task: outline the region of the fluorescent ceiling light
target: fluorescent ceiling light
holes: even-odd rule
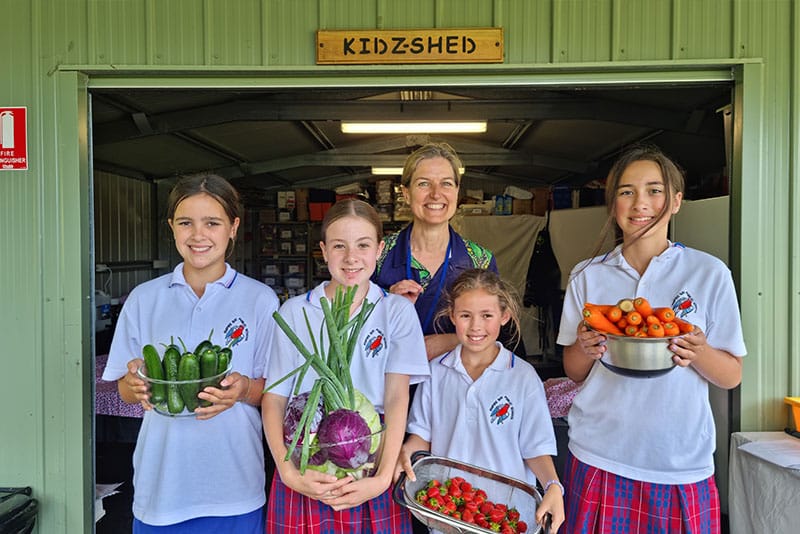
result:
[[[398,176],[402,175],[403,167],[377,167],[373,166],[371,169],[371,173],[374,175],[387,175]],[[461,167],[459,170],[459,174],[462,175],[464,174],[465,168]]]
[[[403,167],[372,167],[370,172],[374,175],[390,175],[394,176],[394,175],[398,176],[402,175]]]
[[[452,121],[430,122],[351,122],[343,121],[341,124],[341,129],[343,133],[358,133],[363,134],[374,133],[403,134],[418,133],[422,134],[427,133],[482,133],[486,131],[487,127],[487,121],[478,121],[460,122]]]

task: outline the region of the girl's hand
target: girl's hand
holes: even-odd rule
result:
[[[298,470],[290,461],[281,461],[281,465],[278,467],[281,480],[284,484],[293,490],[313,499],[321,501],[327,504],[331,501],[337,498],[337,491],[344,486],[348,485],[353,480],[350,476],[339,479],[332,475],[309,469],[302,476]]]
[[[708,344],[707,339],[703,331],[696,326],[693,331],[682,336],[671,339],[669,349],[674,353],[673,360],[678,366],[685,367],[694,363],[705,355],[711,347]]]
[[[248,377],[237,372],[233,372],[222,380],[219,388],[209,386],[205,388],[198,394],[198,398],[211,402],[211,406],[205,407],[199,407],[195,410],[196,418],[200,420],[208,419],[217,415],[233,406],[237,401],[242,400],[249,394],[250,387],[255,380]]]
[[[389,292],[395,294],[405,297],[414,304],[418,297],[423,291],[423,287],[416,281],[406,279],[408,280],[402,280],[390,286]]]
[[[127,365],[128,372],[121,378],[117,382],[120,396],[124,402],[131,404],[140,403],[145,410],[151,410],[152,406],[149,401],[150,397],[149,384],[137,375],[137,370],[145,365],[143,359],[136,358],[129,361]]]
[[[584,355],[593,360],[599,359],[607,349],[605,344],[606,338],[603,334],[589,328],[582,322],[578,325],[577,338],[577,343]]]
[[[551,523],[550,532],[556,533],[565,519],[564,502],[561,490],[557,485],[554,484],[549,487],[547,492],[543,496],[542,501],[536,511],[535,516],[537,522],[540,526],[544,524],[545,514],[549,513],[551,517]]]
[[[352,481],[338,488],[330,490],[330,496],[326,496],[320,500],[337,511],[343,510],[357,506],[380,495],[387,490],[390,485],[390,481],[382,479],[376,476],[362,478],[356,481]]]
[[[393,482],[397,482],[398,478],[403,471],[410,481],[416,481],[416,477],[412,467],[411,458],[410,456],[413,451],[409,451],[405,444],[400,451],[393,476]]]

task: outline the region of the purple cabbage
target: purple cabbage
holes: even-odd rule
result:
[[[293,438],[307,403],[310,392],[305,392],[291,398],[287,405],[283,425],[284,441],[290,443]],[[309,424],[310,426],[309,432],[312,434],[316,433],[321,421],[323,417],[323,405],[321,397],[320,399],[317,408]],[[302,435],[298,443],[298,445],[302,443]]]
[[[290,445],[298,428],[299,423],[307,403],[310,392],[305,392],[291,398],[287,405],[283,423],[283,431],[284,443],[288,446]],[[323,405],[321,397],[309,424],[309,430],[311,439],[310,448],[311,453],[308,462],[309,465],[322,465],[327,459],[325,450],[320,450],[315,438],[316,433],[323,417]],[[296,446],[291,452],[291,458],[295,466],[300,466],[300,462],[302,451],[303,436],[301,435]]]
[[[370,452],[372,437],[370,428],[358,412],[346,409],[338,409],[325,416],[318,428],[317,437],[321,450],[327,450],[327,459],[337,466],[347,469],[354,469],[360,467],[368,461]]]

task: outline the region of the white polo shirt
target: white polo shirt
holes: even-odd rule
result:
[[[618,376],[596,361],[574,400],[569,415],[569,449],[581,462],[629,478],[653,483],[676,484],[694,483],[709,477],[714,471],[715,427],[708,397],[708,382],[691,367],[677,367],[666,374],[650,378]],[[573,270],[566,293],[557,343],[566,347],[575,343],[584,303],[614,303],[623,298],[646,297],[653,307],[671,306],[678,316],[696,325],[703,330],[710,345],[739,357],[746,355],[737,300],[729,269],[722,261],[706,253],[675,243],[659,256],[653,258],[642,276],[626,262],[618,247],[607,255],[604,262],[595,257],[584,270],[582,262]]]
[[[556,441],[543,385],[534,368],[497,343],[500,350],[494,361],[475,382],[469,375],[461,362],[461,345],[430,362],[431,379],[418,387],[413,401],[407,430],[430,443],[432,455],[447,457],[494,471],[536,485],[536,478],[523,461],[540,456],[557,454]]]
[[[134,516],[146,524],[167,525],[197,517],[238,515],[258,509],[265,501],[265,477],[260,414],[255,406],[238,403],[210,420],[199,421],[192,417],[171,418],[151,411],[145,412],[134,455]],[[271,314],[278,308],[278,299],[268,286],[238,273],[228,265],[223,277],[208,285],[200,299],[187,284],[180,263],[173,272],[137,286],[131,293],[124,305],[116,327],[103,380],[116,380],[127,374],[127,362],[134,358],[141,358],[143,344],[154,344],[163,356],[163,344],[181,338],[190,351],[213,330],[212,342],[223,346],[233,339],[232,369],[248,376],[259,377],[263,375],[273,320]]]
[[[361,331],[350,366],[351,378],[355,387],[373,403],[379,413],[384,413],[384,374],[391,373],[409,375],[411,385],[424,380],[429,376],[429,369],[421,326],[413,305],[406,298],[384,292],[380,287],[371,282],[366,299],[376,305]],[[314,336],[318,338],[323,317],[320,299],[325,296],[324,287],[330,282],[324,282],[304,295],[299,295],[287,300],[278,311],[309,350],[313,350],[304,316],[304,311],[308,316]],[[306,361],[281,329],[275,322],[272,338],[271,360],[265,374],[267,387],[272,384]],[[286,397],[290,397],[296,382],[292,378],[269,391]],[[318,375],[310,368],[299,391],[309,391]],[[323,338],[327,347],[328,339],[326,332]]]

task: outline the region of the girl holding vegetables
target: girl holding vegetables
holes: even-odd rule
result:
[[[617,230],[623,241],[612,252],[582,262],[573,270],[566,293],[557,343],[564,346],[563,364],[568,377],[582,384],[569,413],[569,452],[566,476],[566,531],[572,533],[607,533],[623,528],[632,532],[681,532],[693,534],[718,534],[720,530],[719,498],[714,479],[715,428],[708,398],[709,383],[729,390],[741,382],[741,357],[746,354],[735,290],[729,270],[723,262],[713,256],[668,240],[668,226],[672,215],[680,209],[685,181],[680,169],[655,146],[636,146],[623,153],[609,172],[606,185],[606,204],[610,213],[607,228]],[[633,378],[616,374],[597,362],[606,349],[604,335],[586,327],[581,313],[585,303],[612,303],[643,296],[652,306],[670,306],[678,317],[696,326],[691,333],[666,339],[677,367],[665,374],[650,378]]]
[[[564,520],[563,491],[551,456],[556,454],[556,441],[543,385],[533,366],[502,346],[498,339],[502,326],[510,322],[518,323],[519,305],[515,292],[493,271],[472,268],[460,274],[445,297],[441,314],[446,314],[454,324],[460,345],[430,361],[431,379],[417,387],[409,417],[408,438],[402,448],[396,470],[398,477],[401,471],[415,481],[410,455],[419,450],[479,466],[525,482],[535,487],[538,479],[543,487],[543,499],[534,516],[539,524],[545,524],[545,514],[550,514],[553,534]],[[486,521],[471,509],[462,512],[461,520],[487,527],[479,522]]]
[[[412,304],[405,298],[385,292],[370,281],[382,248],[382,224],[376,211],[364,201],[349,199],[336,203],[323,219],[321,249],[331,275],[331,282],[325,282],[305,294],[290,299],[280,308],[280,315],[308,348],[312,346],[306,319],[310,322],[310,332],[318,333],[323,320],[321,297],[333,300],[339,288],[357,287],[349,315],[357,315],[365,300],[375,305],[359,334],[350,368],[352,383],[382,415],[385,424],[383,450],[375,475],[355,480],[350,475],[341,478],[309,468],[302,474],[291,460],[286,460],[287,446],[284,442],[284,416],[293,390],[303,393],[311,390],[318,373],[310,369],[299,386],[289,379],[264,393],[262,408],[264,432],[276,465],[267,510],[266,531],[275,533],[336,532],[346,533],[377,532],[411,533],[411,523],[408,512],[393,501],[389,490],[398,454],[403,440],[409,401],[409,384],[424,380],[429,374],[422,331]],[[283,331],[276,324],[272,337],[269,365],[266,370],[267,383],[272,385],[301,365],[305,359]]]
[[[179,179],[168,197],[167,218],[182,262],[170,273],[137,286],[128,296],[116,327],[103,380],[117,380],[120,396],[127,403],[141,403],[146,410],[134,453],[133,533],[263,533],[263,506],[266,499],[261,420],[258,412],[264,381],[262,377],[271,329],[271,313],[278,308],[278,298],[268,286],[234,271],[225,260],[231,249],[240,223],[241,208],[237,191],[223,178],[215,175],[197,175]],[[194,417],[168,417],[151,410],[149,386],[137,375],[137,369],[144,365],[141,354],[146,343],[157,347],[179,338],[192,348],[210,335],[212,344],[232,347],[232,372],[222,380],[220,388],[207,387],[197,395],[210,406],[196,408]]]

